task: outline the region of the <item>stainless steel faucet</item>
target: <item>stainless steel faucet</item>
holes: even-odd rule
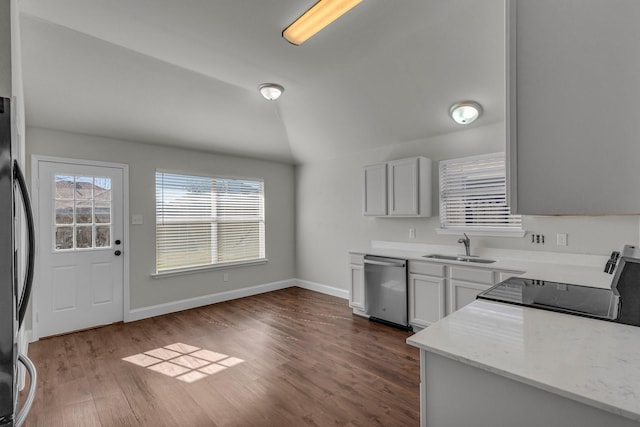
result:
[[[465,248],[465,252],[466,256],[471,256],[470,249],[470,238],[465,234],[467,233],[463,233],[465,237],[458,240],[458,243],[460,243],[464,244]]]

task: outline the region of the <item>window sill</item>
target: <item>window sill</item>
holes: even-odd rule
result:
[[[484,229],[451,228],[447,229],[437,228],[435,233],[442,235],[461,235],[465,233],[470,236],[502,237],[524,237],[527,231],[523,230],[506,230]]]
[[[262,259],[244,261],[223,263],[212,265],[175,269],[153,273],[150,276],[155,279],[197,273],[212,270],[258,265],[267,264],[268,259],[264,258]]]

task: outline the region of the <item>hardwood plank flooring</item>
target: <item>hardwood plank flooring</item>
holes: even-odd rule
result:
[[[407,427],[419,425],[419,351],[404,342],[410,333],[353,316],[345,300],[298,288],[277,291],[125,324],[118,324],[41,340],[30,345],[28,354],[37,367],[39,378],[36,401],[24,425],[30,426],[230,426]],[[192,347],[174,347],[177,342]]]

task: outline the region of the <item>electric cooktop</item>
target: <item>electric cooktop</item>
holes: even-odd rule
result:
[[[571,284],[517,277],[512,277],[479,294],[476,298],[559,312],[610,321],[627,325],[640,326],[640,247],[626,245],[617,264],[610,289],[597,288]]]
[[[479,294],[477,299],[482,299],[508,303],[566,313],[608,320],[614,320],[618,317],[619,307],[619,297],[613,293],[611,289],[605,289],[516,277],[512,277]]]

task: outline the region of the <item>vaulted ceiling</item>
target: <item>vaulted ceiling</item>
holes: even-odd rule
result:
[[[474,127],[504,121],[504,0],[366,0],[301,46],[291,45],[281,37],[281,31],[316,1],[302,0],[21,0],[21,32],[27,125],[122,139],[295,163],[310,162],[391,144],[407,142],[461,130],[448,116],[448,109],[455,101],[474,99],[482,104],[486,112]],[[258,94],[257,85],[273,81],[286,87],[282,98],[268,102]]]

